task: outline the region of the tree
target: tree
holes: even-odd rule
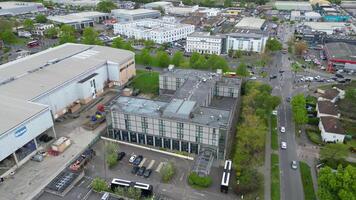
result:
[[[242,194],[251,193],[258,190],[260,188],[262,181],[262,177],[260,173],[255,169],[251,168],[243,168],[241,172],[241,176],[238,177],[239,183],[236,188],[236,193],[238,194]]]
[[[99,178],[95,178],[95,180],[94,178],[91,184],[91,186],[95,192],[97,192],[108,191],[109,189],[108,190],[108,185],[104,179]]]
[[[109,0],[102,0],[104,1],[100,1],[97,5],[97,8],[96,6],[97,11],[108,13],[112,12],[110,11],[117,8],[117,6],[113,1]]]
[[[160,6],[156,9],[159,11],[160,11],[161,16],[164,16],[165,14],[165,9],[161,6]]]
[[[202,69],[206,67],[206,60],[204,56],[196,52],[192,53],[192,54],[190,58],[189,64],[191,68],[196,69]]]
[[[2,41],[3,39],[4,43],[8,44],[12,44],[16,42],[17,38],[16,40],[16,37],[12,31],[13,30],[9,30],[7,29],[0,33],[1,35],[0,34]]]
[[[60,44],[69,43],[75,43],[76,41],[75,33],[75,29],[71,26],[66,24],[61,26],[60,34],[60,38],[59,42]]]
[[[47,21],[47,17],[46,16],[42,14],[38,14],[35,18],[36,22],[39,23],[46,23]]]
[[[129,187],[126,192],[126,195],[124,195],[131,199],[138,200],[142,199],[141,198],[141,190],[137,188]]]
[[[165,164],[162,168],[160,172],[161,174],[162,181],[165,183],[169,182],[173,177],[175,175],[175,171],[176,171],[174,166],[173,163],[169,162],[170,163]]]
[[[118,153],[117,155],[118,148],[117,144],[112,142],[108,142],[110,143],[105,143],[106,149],[106,161],[108,165],[109,169],[110,168],[116,165],[118,161]]]
[[[124,45],[125,41],[122,39],[124,38],[118,37],[114,39],[112,43],[112,47],[122,49]]]
[[[188,176],[188,181],[189,185],[194,186],[195,186],[203,188],[208,188],[212,183],[212,178],[209,176],[200,176],[195,172],[191,172]]]
[[[282,50],[282,44],[277,40],[273,38],[269,38],[266,43],[266,50],[273,51],[271,52],[276,51]]]
[[[299,56],[303,54],[308,48],[308,46],[306,42],[302,41],[299,41],[295,43],[295,51],[296,55],[300,55]]]
[[[82,43],[90,45],[99,44],[102,42],[98,40],[98,33],[91,27],[86,27],[83,32],[83,36]]]
[[[232,7],[232,0],[224,0],[224,6],[225,8],[230,7]]]
[[[44,34],[45,34],[46,37],[49,38],[53,39],[58,37],[58,28],[54,27],[47,29]]]
[[[150,49],[154,48],[155,44],[155,42],[151,40],[144,40],[143,45],[144,43],[145,48]]]
[[[24,29],[28,31],[30,31],[34,28],[34,24],[33,20],[29,19],[25,19],[23,23]]]
[[[348,146],[341,143],[337,143],[335,144],[328,144],[321,148],[320,153],[320,158],[323,159],[327,159],[338,160],[343,159],[347,157],[349,153]]]
[[[168,67],[169,63],[170,63],[170,59],[168,54],[166,53],[168,52],[162,51],[158,51],[156,55],[156,59],[158,62],[158,66],[164,68]]]
[[[299,95],[294,96],[291,101],[293,116],[293,118],[296,124],[301,125],[302,125],[308,122],[307,112],[306,107],[306,100],[303,94],[297,94]]]
[[[211,70],[221,69],[226,72],[227,71],[229,70],[229,65],[227,61],[222,57],[215,54],[214,54],[210,56],[209,56],[208,60],[206,62],[207,67],[210,67]]]
[[[240,76],[245,77],[249,76],[249,73],[247,69],[247,65],[244,63],[240,63],[236,70],[236,74]]]
[[[356,199],[356,167],[350,165],[345,168],[339,166],[336,172],[329,167],[321,168],[318,174],[318,192],[317,192],[319,199],[328,200],[352,200]]]
[[[237,50],[236,52],[235,50],[235,54],[234,57],[237,58],[241,58],[242,56],[242,51],[241,50]]]
[[[147,49],[143,49],[141,52],[140,56],[141,62],[143,65],[148,65],[152,62],[152,58],[150,54],[150,51]]]
[[[354,88],[348,88],[347,90],[346,88],[345,94],[345,98],[351,102],[356,103],[356,89]]]
[[[172,61],[172,65],[173,63],[176,67],[180,67],[182,63],[184,60],[184,56],[182,52],[181,51],[177,51],[173,56]]]

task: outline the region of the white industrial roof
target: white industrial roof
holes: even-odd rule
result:
[[[36,5],[42,6],[42,4],[41,3],[29,2],[25,2],[11,1],[8,1],[4,2],[0,2],[0,5],[1,9],[7,9],[23,7],[31,6]]]
[[[114,9],[116,10],[111,10],[111,13],[114,14],[123,14],[132,15],[143,14],[155,12],[159,12],[158,10],[144,9],[135,9],[131,10],[127,9]]]
[[[48,16],[48,19],[55,22],[60,23],[65,23],[63,24],[70,23],[74,23],[84,21],[92,20],[92,18],[100,16],[104,16],[108,14],[95,11],[87,11],[89,12],[71,13],[73,14],[64,15]]]
[[[337,28],[342,28],[346,26],[346,23],[342,22],[304,22],[304,25],[308,26],[315,30],[333,30]]]
[[[241,28],[248,28],[257,29],[261,29],[261,28],[265,22],[265,20],[263,19],[252,17],[245,17],[241,19],[236,25],[236,27]]]
[[[319,13],[311,11],[312,12],[307,12],[305,13],[305,17],[310,17],[308,18],[312,17],[317,18],[321,18],[321,15]]]
[[[32,116],[47,107],[39,106],[34,103],[28,102],[37,98],[46,93],[57,89],[68,82],[78,79],[95,68],[107,63],[108,61],[120,64],[128,61],[134,56],[132,52],[108,47],[88,45],[74,44],[69,43],[49,49],[39,53],[16,60],[0,66],[0,114],[1,118],[0,129],[0,134],[11,128],[10,126],[21,123],[23,119]],[[6,123],[2,120],[6,118]],[[2,116],[10,116],[9,118]]]
[[[296,1],[276,1],[274,4],[277,10],[307,10],[311,11],[312,10],[312,6],[311,6],[310,2]]]

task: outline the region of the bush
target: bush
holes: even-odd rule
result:
[[[109,168],[111,168],[115,166],[118,162],[118,154],[116,153],[111,153],[107,155],[107,157],[106,161],[108,165]]]
[[[245,168],[241,170],[241,176],[238,177],[239,184],[236,187],[236,193],[240,195],[249,193],[253,193],[261,188],[262,184],[263,177],[262,176],[256,169],[249,168]]]
[[[346,167],[349,165],[351,165],[355,167],[356,167],[356,163],[349,162],[344,159],[325,159],[320,161],[322,162],[320,163],[325,163],[326,166],[328,166],[333,169],[338,169],[336,168],[340,165],[345,168]]]
[[[163,182],[166,183],[170,181],[173,177],[175,174],[175,169],[174,165],[170,162],[166,164],[165,164],[161,170],[161,177]]]
[[[308,123],[309,125],[313,125],[318,126],[319,122],[319,118],[315,117],[316,118],[308,118]]]
[[[108,191],[109,189],[107,184],[105,180],[100,178],[96,178],[92,181],[91,186],[95,192],[97,192]]]
[[[320,145],[324,143],[322,142],[320,132],[312,130],[306,130],[307,135],[309,140],[314,143]]]
[[[197,174],[198,173],[192,172],[191,172],[188,177],[188,181],[189,185],[195,187],[193,186],[200,188],[205,188],[209,187],[212,183],[212,178],[209,176],[204,176],[202,177]]]

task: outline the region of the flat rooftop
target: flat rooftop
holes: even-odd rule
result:
[[[48,107],[43,105],[32,103],[3,95],[0,92],[0,114],[1,118],[0,129],[0,136],[10,130],[14,128],[19,124],[36,115],[47,109],[48,109]]]
[[[211,35],[210,32],[194,32],[191,34],[187,36],[190,37],[194,37],[209,38],[222,38],[225,36],[221,35]]]
[[[344,22],[304,22],[304,25],[311,27],[312,29],[319,30],[323,30],[327,29],[332,30],[338,28],[342,28],[346,26],[346,23]]]
[[[324,48],[327,54],[329,59],[335,59],[349,61],[356,61],[356,45],[341,42],[339,43],[326,43],[324,46]]]
[[[101,46],[74,44],[68,43],[63,45],[46,50],[36,54],[25,57],[21,59],[10,62],[0,66],[0,94],[18,98],[25,100],[31,100],[45,93],[55,89],[65,83],[77,78],[96,67],[103,65],[108,61],[115,62],[121,64],[132,58],[133,52]]]
[[[74,23],[84,21],[91,21],[93,17],[108,15],[107,13],[103,13],[95,11],[90,11],[86,12],[74,13],[66,15],[62,15],[48,16],[48,19],[52,21],[54,21],[58,23]]]
[[[226,34],[229,36],[236,37],[253,38],[257,38],[257,39],[268,36],[269,35],[265,34],[267,33],[260,30],[252,29],[236,29],[234,32]]]
[[[159,13],[159,11],[158,10],[144,9],[131,9],[133,10],[125,9],[115,9],[110,11],[112,12],[110,13],[115,14],[120,14],[133,15],[137,15],[151,13]]]
[[[241,19],[236,25],[237,28],[246,28],[261,29],[265,22],[265,20],[263,19],[252,17],[245,17]]]
[[[11,1],[7,1],[3,2],[0,2],[0,5],[1,9],[7,9],[18,8],[32,6],[36,5],[40,6],[44,6],[40,3],[32,2],[27,2]]]

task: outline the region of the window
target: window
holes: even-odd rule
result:
[[[160,119],[159,122],[159,135],[161,136],[165,136],[165,128],[164,121]]]
[[[202,141],[202,133],[203,127],[201,126],[196,125],[196,141],[197,143],[201,143]]]
[[[168,89],[167,84],[167,77],[165,76],[163,76],[163,89]]]
[[[180,78],[176,78],[176,89],[177,91],[180,86],[181,82]]]
[[[141,117],[141,124],[143,133],[147,133],[148,126],[147,117]]]
[[[216,132],[216,128],[213,128],[212,137],[212,143],[213,145],[216,144],[216,140],[217,136]]]
[[[234,97],[234,89],[232,88],[227,89],[229,90],[229,95],[230,97]]]
[[[129,115],[125,114],[124,113],[125,124],[125,128],[126,130],[130,130],[131,129],[130,118],[129,120]]]
[[[183,132],[184,124],[179,122],[177,122],[177,138],[179,139],[183,139]]]

